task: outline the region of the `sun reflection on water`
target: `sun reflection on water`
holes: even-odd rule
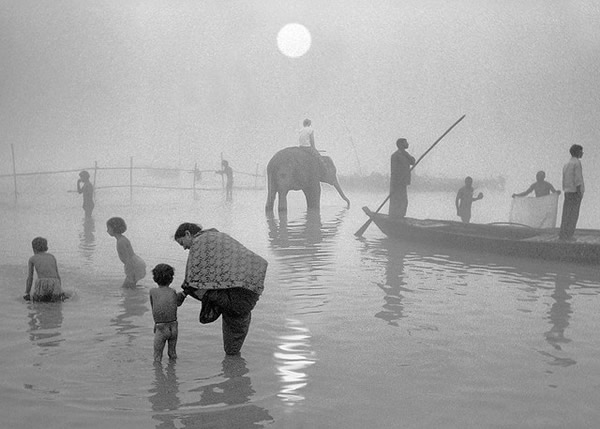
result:
[[[282,386],[278,396],[281,400],[287,403],[296,403],[305,399],[302,390],[308,383],[308,375],[303,371],[312,365],[316,362],[315,352],[310,349],[310,331],[297,320],[287,319],[286,327],[294,333],[280,336],[281,343],[278,346],[278,351],[273,354],[277,364],[277,374],[280,378]]]

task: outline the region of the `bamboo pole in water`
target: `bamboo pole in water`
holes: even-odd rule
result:
[[[130,204],[132,204],[133,186],[133,157],[130,157]]]
[[[193,180],[193,199],[196,200],[196,178],[198,169],[197,166],[197,161],[194,165]]]
[[[18,197],[17,186],[17,180],[16,167],[14,150],[14,146],[15,145],[11,144],[11,149],[13,166],[13,170],[14,190],[14,195],[15,205],[17,202]]]

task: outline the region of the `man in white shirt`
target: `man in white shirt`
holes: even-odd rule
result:
[[[314,131],[311,125],[311,120],[306,118],[303,122],[303,127],[300,131],[299,136],[299,147],[310,147],[316,150],[314,140]]]
[[[575,144],[570,147],[571,159],[563,166],[563,183],[564,199],[559,239],[567,241],[573,241],[581,203],[584,191],[584,182],[582,172],[582,167],[580,159],[583,155],[583,146]]]

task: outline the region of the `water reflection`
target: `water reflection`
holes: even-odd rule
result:
[[[32,302],[28,304],[29,312],[29,329],[28,331],[30,340],[35,344],[42,347],[56,347],[63,341],[60,330],[63,320],[62,308],[63,302],[42,303],[36,302]]]
[[[561,345],[572,341],[565,336],[565,331],[568,326],[572,311],[570,302],[571,296],[568,292],[571,282],[570,276],[563,274],[557,274],[556,277],[554,290],[551,296],[555,300],[548,312],[548,319],[551,325],[551,329],[545,333],[545,337],[549,344],[553,346],[557,350],[562,350]]]
[[[330,298],[324,288],[329,285],[329,280],[323,276],[335,276],[336,260],[338,253],[335,247],[337,243],[336,238],[347,210],[345,209],[335,215],[332,220],[323,221],[319,211],[307,211],[302,219],[292,221],[288,221],[287,215],[283,214],[277,219],[271,215],[267,216],[270,249],[280,263],[279,283],[289,285],[296,299],[294,304],[299,304],[304,310],[313,311],[324,304]]]
[[[281,342],[278,346],[278,351],[273,354],[277,365],[277,374],[279,375],[282,386],[278,397],[288,404],[293,404],[304,399],[302,391],[308,383],[308,376],[304,371],[316,362],[315,352],[311,350],[310,341],[311,336],[310,331],[297,320],[292,320],[288,319],[285,327],[293,332],[279,337]]]
[[[398,320],[404,316],[403,313],[404,308],[402,303],[403,299],[402,291],[410,291],[405,286],[406,284],[404,272],[404,262],[408,252],[405,248],[398,245],[390,241],[384,242],[384,248],[387,253],[386,258],[385,283],[381,282],[377,283],[378,287],[385,293],[384,300],[383,309],[374,315],[376,317],[386,321],[389,325],[398,326]]]
[[[126,334],[128,341],[130,345],[137,335],[137,331],[143,326],[144,328],[148,326],[147,322],[139,325],[135,318],[141,318],[149,309],[149,298],[146,290],[142,287],[134,288],[122,288],[122,300],[118,305],[123,311],[111,320],[111,325],[117,327],[118,334]]]
[[[152,408],[155,413],[152,418],[158,422],[155,428],[160,429],[175,429],[175,416],[167,412],[177,410],[180,406],[180,401],[178,397],[179,387],[178,381],[175,369],[175,361],[169,361],[165,369],[160,363],[154,363],[154,373],[155,377],[153,385],[149,392],[151,394],[149,398]]]
[[[84,261],[84,265],[92,265],[92,258],[96,247],[95,240],[95,222],[93,217],[84,217],[83,222],[83,228],[79,235],[80,242],[79,245],[79,251],[82,256]]]
[[[197,406],[205,408],[204,412],[183,416],[180,420],[183,428],[199,428],[204,427],[228,429],[233,428],[261,428],[273,424],[273,417],[263,408],[251,403],[251,397],[255,394],[245,359],[239,356],[226,356],[222,362],[222,377],[223,381],[203,386],[191,390],[191,392],[198,392],[201,396],[198,402],[182,404],[185,408]]]

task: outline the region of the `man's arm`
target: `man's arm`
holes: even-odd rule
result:
[[[520,193],[516,193],[511,196],[514,197],[521,197],[525,196],[529,194],[534,190],[534,185],[536,184],[532,184],[526,191]]]

